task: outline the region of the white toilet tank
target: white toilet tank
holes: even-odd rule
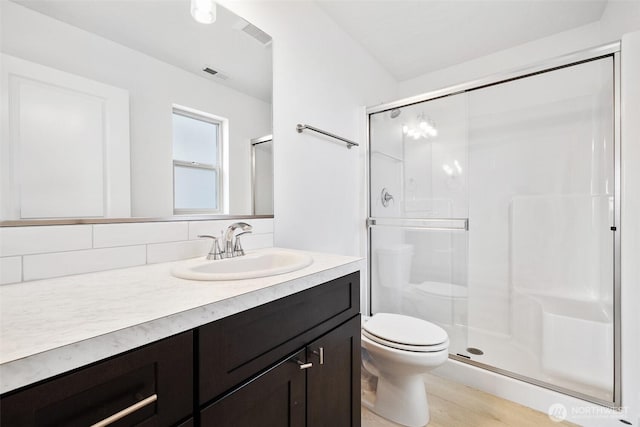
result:
[[[382,287],[401,289],[405,287],[409,282],[413,252],[413,246],[408,244],[396,244],[385,247],[379,248],[376,251],[377,260],[376,260],[379,283]]]

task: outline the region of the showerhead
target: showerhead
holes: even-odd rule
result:
[[[401,110],[399,108],[395,108],[390,111],[390,117],[393,119],[397,118],[401,113]]]

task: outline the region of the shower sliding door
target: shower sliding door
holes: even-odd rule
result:
[[[447,97],[376,114],[370,115],[370,162],[371,220],[370,235],[371,277],[371,306],[373,312],[393,312],[407,314],[437,323],[447,330],[450,338],[450,351],[457,354],[466,350],[466,304],[467,287],[468,149],[468,102],[466,94]]]
[[[469,206],[471,225],[469,236],[469,262],[470,294],[468,344],[485,352],[475,360],[607,401],[613,401],[613,291],[614,227],[613,59],[609,57],[474,91],[469,92],[469,135],[470,139]]]
[[[449,333],[451,357],[602,404],[620,402],[615,385],[615,290],[617,214],[616,180],[614,55],[609,55],[520,77],[370,114],[370,289],[372,313],[388,311],[416,316],[442,325]]]

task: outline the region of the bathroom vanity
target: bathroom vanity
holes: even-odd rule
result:
[[[0,368],[2,387],[0,425],[5,426],[141,425],[168,426],[360,426],[360,354],[359,277],[360,261],[355,258],[313,254],[314,264],[300,271],[272,277],[231,282],[196,282],[164,277],[156,287],[162,298],[185,293],[183,303],[194,307],[99,335],[95,324],[86,325],[95,337],[6,361],[19,353],[17,349],[2,350],[3,359]],[[50,291],[70,280],[76,284],[81,278],[106,280],[117,277],[132,286],[152,287],[153,276],[160,277],[173,263],[43,281],[38,284]],[[0,289],[4,309],[8,307],[7,298],[15,298],[18,286],[30,287],[32,283],[23,283],[12,289]],[[2,313],[2,341],[18,334],[9,331],[8,313]],[[115,347],[132,347],[112,355],[107,354]],[[193,304],[194,299],[206,299],[210,300]]]

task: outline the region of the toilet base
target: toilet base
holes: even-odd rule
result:
[[[363,398],[362,404],[371,411],[395,423],[410,427],[422,427],[428,424],[429,420],[429,409],[423,376],[421,375],[399,376],[396,375],[388,376],[381,373],[379,377],[375,397],[372,402]]]

